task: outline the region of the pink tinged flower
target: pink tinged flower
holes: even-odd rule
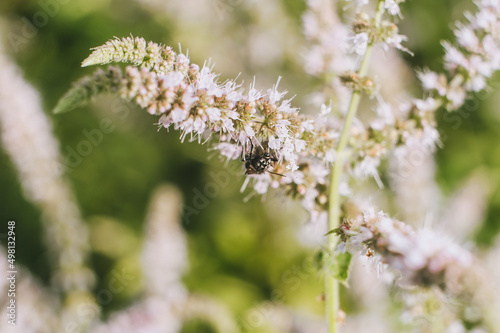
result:
[[[282,101],[281,105],[277,108],[278,111],[284,113],[291,113],[296,111],[299,109],[291,107],[291,102],[293,98],[292,98],[290,99],[289,99]]]
[[[379,230],[383,236],[386,240],[388,249],[393,252],[405,255],[411,251],[414,247],[414,245],[411,241],[410,238],[395,226],[395,222],[388,217],[384,216],[379,218],[381,219],[377,225]]]
[[[248,137],[252,137],[255,136],[255,132],[251,126],[249,125],[245,125],[244,127],[244,131]]]
[[[201,90],[206,90],[209,95],[212,95],[217,97],[221,97],[223,93],[223,89],[215,82],[217,77],[215,74],[211,73],[209,67],[204,67],[200,72],[198,79],[196,82],[197,88]]]
[[[296,152],[300,152],[304,150],[305,150],[306,146],[306,142],[305,141],[300,139],[296,139],[294,143],[295,144],[295,148]]]
[[[156,105],[152,104],[147,107],[147,112],[152,115],[155,115],[157,113],[157,109]],[[164,110],[160,110],[161,113],[165,112]]]
[[[185,110],[178,107],[175,107],[170,114],[171,121],[174,123],[179,123],[186,119],[188,115],[188,112]]]
[[[337,246],[335,251],[341,253],[345,253],[346,249],[346,243],[344,242],[340,242]]]
[[[281,80],[281,76],[280,76],[277,81],[277,82],[273,87],[272,89],[268,89],[267,92],[268,98],[270,103],[273,104],[274,104],[283,98],[283,97],[287,92],[286,90],[281,92],[278,91],[278,86]]]
[[[245,143],[249,140],[247,139],[250,138],[254,137],[255,133],[251,126],[247,124],[245,124],[243,128],[243,131],[240,132],[238,137],[238,141],[242,143]]]
[[[467,86],[467,89],[476,92],[478,92],[486,88],[486,81],[484,77],[480,76],[476,76],[472,78]]]
[[[479,47],[479,40],[475,34],[475,32],[469,27],[460,24],[457,30],[455,30],[455,35],[457,38],[459,44],[463,47],[469,50],[473,51],[478,49]]]
[[[300,168],[296,165],[295,160],[290,160],[287,166],[286,165],[286,169],[291,171],[292,172],[293,172],[299,169]]]
[[[483,57],[482,57],[478,55],[473,55],[472,57],[471,55],[469,62],[470,62],[470,66],[469,71],[471,75],[472,76],[476,76],[478,72],[482,76],[490,77],[496,69],[491,62],[487,61],[483,61]],[[500,49],[497,49],[497,52],[500,51]]]
[[[399,231],[395,230],[394,232],[386,235],[388,243],[388,249],[393,252],[401,254],[405,256],[409,254],[414,248],[414,245],[408,237]]]
[[[346,181],[342,181],[339,186],[339,194],[342,196],[350,196],[352,193],[351,189]]]
[[[466,91],[462,87],[458,87],[453,89],[448,90],[447,94],[446,95],[447,99],[449,100],[451,104],[449,107],[453,109],[456,109],[460,107],[465,101],[466,95]]]
[[[394,112],[390,104],[381,101],[379,105],[376,110],[377,114],[380,118],[381,119],[383,124],[393,124],[395,119]]]
[[[313,46],[307,53],[304,66],[307,73],[311,75],[317,75],[323,72],[325,67],[324,54],[323,56],[322,48],[318,46]]]
[[[377,169],[380,163],[380,158],[367,156],[359,163],[358,163],[354,169],[354,175],[360,178],[364,178],[368,176],[372,176],[376,181],[379,187],[382,188],[383,184],[381,180]]]
[[[190,108],[199,98],[197,97],[193,88],[194,87],[188,86],[184,91],[182,98],[182,102],[184,103],[186,109]]]
[[[290,161],[294,160],[294,146],[290,138],[287,138],[283,145],[281,152],[283,155],[285,159],[285,160]]]
[[[408,252],[404,258],[404,264],[411,270],[416,271],[421,269],[425,267],[427,264],[428,259],[419,251],[416,248],[415,250]]]
[[[480,2],[480,6],[483,7],[494,9],[498,9],[500,2],[497,0],[481,0]]]
[[[438,74],[432,71],[428,70],[424,70],[423,72],[418,72],[418,77],[422,83],[423,88],[427,90],[430,90],[437,89],[438,85],[438,78],[439,78]]]
[[[384,6],[385,8],[389,14],[394,16],[397,15],[401,15],[400,10],[398,3],[397,4],[395,0],[385,0]]]
[[[336,159],[336,152],[333,150],[327,150],[329,151],[325,152],[325,162],[329,163],[333,163]]]
[[[224,97],[229,101],[234,103],[239,101],[243,99],[241,92],[237,91],[236,89],[240,88],[239,87],[234,81],[228,81],[225,85],[223,89],[223,93],[227,96]]]
[[[321,105],[320,114],[323,116],[325,116],[331,113],[332,109],[331,105],[327,106],[324,104]]]
[[[141,86],[138,93],[140,96],[144,96],[148,93],[148,89],[143,85],[144,86]]]
[[[388,38],[385,40],[385,44],[386,44],[400,50],[408,53],[413,56],[413,53],[401,44],[409,39],[406,36],[398,34],[394,34],[393,36]]]
[[[206,123],[199,117],[198,117],[194,120],[193,127],[194,131],[200,133],[201,133],[205,130],[206,126]]]
[[[319,24],[319,22],[316,18],[315,14],[313,12],[309,11],[302,16],[304,34],[309,40],[319,35],[321,31]],[[309,5],[308,3],[309,7],[311,7],[310,3]]]
[[[316,206],[315,201],[316,197],[320,194],[319,193],[315,188],[308,188],[302,201],[302,204],[305,209],[309,211],[312,211],[315,207]]]
[[[196,81],[198,89],[209,89],[214,83],[214,81],[215,75],[211,73],[210,68],[204,66],[200,72],[199,73],[197,81]]]
[[[250,86],[250,89],[247,98],[248,102],[256,101],[257,100],[261,98],[262,96],[261,92],[256,89],[255,88],[255,78],[253,82]]]
[[[428,112],[434,112],[439,106],[439,102],[433,98],[428,98],[424,100],[422,100],[418,99],[414,100],[415,105],[419,111]]]
[[[297,171],[296,171],[292,173],[294,174],[287,175],[288,177],[286,178],[290,178],[295,184],[299,185],[303,184],[304,180],[304,176],[303,172]]]
[[[384,119],[377,118],[379,119],[375,119],[370,122],[370,127],[375,130],[382,131],[384,128],[386,124],[385,123],[383,120]]]
[[[222,125],[221,125],[224,132],[232,132],[236,129],[234,129],[234,125],[232,120],[228,118],[222,118]]]
[[[205,111],[208,116],[210,121],[213,122],[218,121],[222,118],[220,118],[221,114],[220,110],[217,108],[209,107],[211,108],[207,108]]]
[[[378,215],[375,212],[373,208],[370,208],[362,212],[364,222],[365,221],[369,221],[374,219],[377,218]],[[381,211],[382,215],[383,217],[384,215]]]
[[[238,113],[235,111],[227,111],[225,114],[227,117],[234,120],[235,119],[239,119],[238,117]]]
[[[360,232],[354,236],[353,235],[350,239],[352,244],[356,246],[360,245],[364,242],[372,238],[373,236],[373,234],[370,229],[367,228],[362,226],[361,228],[360,226]]]
[[[274,150],[278,150],[281,146],[280,144],[280,140],[276,138],[273,136],[269,136],[268,145],[269,148]]]
[[[300,131],[303,132],[313,132],[314,130],[314,120],[310,119],[306,120],[305,120],[300,123]]]
[[[483,38],[482,42],[484,51],[486,53],[491,69],[495,70],[499,69],[500,65],[500,46],[498,42],[490,35],[488,35]],[[483,75],[488,76],[490,76],[485,74],[484,74],[480,71]]]
[[[161,86],[161,87],[165,89],[180,86],[183,81],[185,76],[181,73],[176,71],[172,71],[165,74],[160,77],[162,81]]]
[[[281,124],[283,123],[279,123],[273,128],[275,129],[275,133],[278,137],[279,139],[283,140],[289,138],[289,132],[286,126],[287,125]]]
[[[456,48],[450,44],[446,42],[443,45],[445,49],[446,53],[444,57],[444,59],[446,63],[446,67],[450,70],[454,70],[458,67],[468,68],[468,62],[464,55]]]
[[[364,32],[362,33],[356,34],[352,39],[353,44],[352,47],[352,52],[359,55],[363,55],[365,52],[368,44],[368,40],[369,38],[368,33]]]
[[[240,158],[241,154],[242,147],[234,144],[228,143],[223,143],[220,143],[215,146],[215,149],[219,151],[221,155],[226,157],[232,160]]]
[[[432,152],[433,151],[435,150],[436,144],[439,145],[441,144],[440,140],[440,136],[439,132],[435,127],[431,126],[424,126],[422,135],[421,139],[421,143],[423,143],[425,147],[430,148]]]
[[[472,22],[475,27],[485,30],[487,32],[493,32],[495,28],[497,25],[497,18],[495,14],[495,9],[493,12],[488,10],[483,9],[482,9],[477,13],[476,14],[476,18],[470,21]],[[484,6],[487,7],[489,6]]]
[[[259,194],[264,194],[268,191],[269,185],[269,178],[266,174],[265,176],[262,176],[258,177],[258,181],[256,182],[254,186],[254,190]]]
[[[320,184],[325,184],[327,176],[328,176],[330,171],[329,170],[323,163],[314,163],[309,165],[310,174],[317,179],[315,180]]]
[[[168,128],[173,122],[171,115],[168,116],[164,114],[164,115],[161,116],[159,120],[159,125],[163,126],[163,127],[168,129]]]

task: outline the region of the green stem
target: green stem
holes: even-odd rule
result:
[[[344,162],[344,151],[347,145],[348,140],[352,123],[360,103],[361,95],[361,91],[353,91],[348,109],[342,130],[336,150],[336,159],[334,164],[330,173],[329,214],[328,225],[328,229],[331,230],[338,228],[340,224],[340,209],[341,205],[340,200],[339,188]],[[330,265],[326,265],[326,273],[325,280],[326,288],[326,315],[328,319],[328,333],[338,333],[337,322],[337,315],[339,308],[339,284],[330,271]],[[370,42],[367,47],[358,72],[359,77],[364,77],[367,73],[369,61],[373,48],[373,42]],[[328,234],[328,252],[325,257],[328,258],[334,250],[338,241],[335,234]],[[380,24],[384,10],[384,0],[379,0],[376,11],[375,18],[375,26]]]

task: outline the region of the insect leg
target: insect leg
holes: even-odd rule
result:
[[[251,160],[252,157],[253,151],[253,149],[254,148],[252,140],[250,139],[251,148],[250,151],[250,156],[249,154]]]

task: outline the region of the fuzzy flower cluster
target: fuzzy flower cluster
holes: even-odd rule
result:
[[[357,54],[360,55],[364,54],[368,45],[376,43],[382,45],[386,50],[389,48],[395,48],[406,52],[411,53],[402,43],[407,40],[407,37],[399,34],[399,28],[392,22],[392,18],[382,20],[380,24],[376,24],[374,18],[372,18],[364,12],[360,11],[353,23],[353,30],[354,34],[352,51]],[[397,2],[393,0],[394,1],[386,1],[384,5],[381,1],[380,4],[383,5],[386,12],[392,15],[399,14],[399,6]]]
[[[468,93],[481,91],[486,88],[486,80],[492,76],[494,72],[500,69],[500,6],[498,0],[482,0],[475,2],[479,9],[475,14],[469,13],[464,14],[469,22],[463,23],[458,23],[455,32],[457,40],[457,46],[447,42],[443,43],[446,53],[444,59],[448,75],[425,70],[419,75],[424,89],[435,98],[441,101],[447,110],[456,110],[464,103]]]
[[[457,24],[458,28],[455,33],[459,45],[454,46],[448,42],[443,43],[446,51],[444,59],[448,75],[427,70],[422,71],[418,76],[426,93],[425,98],[406,101],[396,106],[383,103],[378,106],[377,113],[378,117],[367,125],[358,124],[354,127],[353,140],[353,148],[355,155],[356,174],[372,175],[377,179],[377,170],[381,159],[393,150],[399,160],[408,159],[408,151],[416,148],[425,152],[432,153],[436,146],[440,144],[435,115],[436,110],[442,107],[450,111],[456,110],[464,104],[468,94],[486,89],[487,79],[492,76],[494,72],[500,69],[500,26],[499,1],[477,1],[478,10],[475,14],[467,13],[468,24]]]
[[[348,34],[348,28],[342,24],[333,7],[334,3],[328,0],[307,0],[308,9],[303,16],[303,26],[305,38],[312,43],[308,48],[305,55],[305,69],[308,74],[316,76],[320,76],[330,73],[342,73],[352,68],[352,59],[346,56],[348,49],[348,41],[346,37]]]
[[[422,297],[432,297],[434,303],[439,303],[443,306],[436,321],[446,326],[450,326],[456,321],[462,320],[474,328],[473,332],[490,332],[486,327],[496,326],[496,316],[492,316],[486,305],[496,297],[490,293],[493,287],[491,275],[471,253],[451,240],[450,236],[440,234],[427,229],[415,230],[407,224],[396,220],[381,212],[376,213],[372,208],[359,214],[360,207],[350,207],[352,219],[347,219],[335,232],[341,239],[336,251],[362,255],[379,269],[384,269],[384,279],[386,283],[395,283],[405,290],[402,294],[407,310],[401,319],[417,322],[420,315],[429,318],[437,315],[433,312],[425,314],[428,310],[422,309]],[[424,321],[426,326],[433,323]],[[411,301],[412,297],[421,299]],[[427,287],[423,289],[414,287]]]
[[[45,241],[54,264],[52,268],[52,285],[67,301],[62,308],[61,324],[57,331],[70,324],[77,329],[84,329],[88,324],[88,318],[76,312],[85,304],[96,306],[90,294],[95,280],[95,274],[86,264],[89,250],[88,235],[86,227],[67,179],[61,176],[59,168],[62,164],[58,142],[52,132],[52,127],[48,117],[43,111],[39,94],[32,86],[25,81],[16,65],[5,55],[0,47],[0,109],[0,143],[16,169],[24,196],[40,211]],[[24,293],[29,294],[34,287],[20,285],[21,296],[19,300],[25,313],[37,311],[44,315],[43,302],[37,305],[40,300],[28,300]],[[30,329],[29,325],[9,326],[27,332],[32,331],[47,332],[54,329],[48,320],[43,320],[45,327],[38,327],[38,323],[32,323],[35,328]],[[1,332],[10,332],[4,328],[0,328]]]
[[[428,230],[415,231],[408,225],[391,218],[383,212],[376,213],[372,210],[365,212],[356,219],[352,219],[345,222],[335,231],[342,240],[337,249],[342,252],[347,251],[351,252],[360,251],[370,256],[378,254],[382,257],[382,263],[401,273],[403,285],[437,286],[445,290],[458,293],[463,281],[474,266],[473,255],[445,237],[439,235]]]
[[[189,61],[185,55],[175,53],[170,47],[161,45],[153,42],[146,42],[143,38],[133,37],[121,38],[117,38],[108,41],[103,45],[94,49],[93,54],[82,62],[82,67],[85,67],[98,64],[117,63],[130,63],[136,66],[147,69],[158,74],[165,74],[171,71],[175,68],[177,71],[186,72]]]
[[[146,230],[145,235],[146,239],[143,246],[142,260],[145,283],[145,298],[126,309],[112,315],[107,322],[95,323],[92,332],[122,332],[126,331],[157,332],[179,332],[182,326],[182,321],[177,308],[187,300],[187,292],[181,281],[181,277],[185,267],[187,253],[185,236],[179,225],[179,212],[177,208],[182,206],[181,196],[175,187],[164,185],[157,188],[152,197],[149,207],[145,225]]]

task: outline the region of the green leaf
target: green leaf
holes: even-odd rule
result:
[[[88,103],[91,98],[92,93],[87,90],[84,86],[74,86],[59,100],[53,111],[54,114],[64,113],[84,106]]]
[[[347,252],[343,253],[339,253],[335,255],[331,264],[331,273],[334,278],[344,283],[347,281],[352,257],[351,253]]]
[[[118,91],[123,83],[122,82],[123,75],[122,71],[119,67],[109,66],[106,70],[98,69],[91,75],[86,76],[75,82],[68,92],[59,100],[53,111],[54,114],[64,113],[87,105],[92,99],[101,94]]]
[[[340,228],[336,228],[334,229],[333,229],[327,232],[324,236],[326,236],[334,233],[338,233],[339,229]]]

